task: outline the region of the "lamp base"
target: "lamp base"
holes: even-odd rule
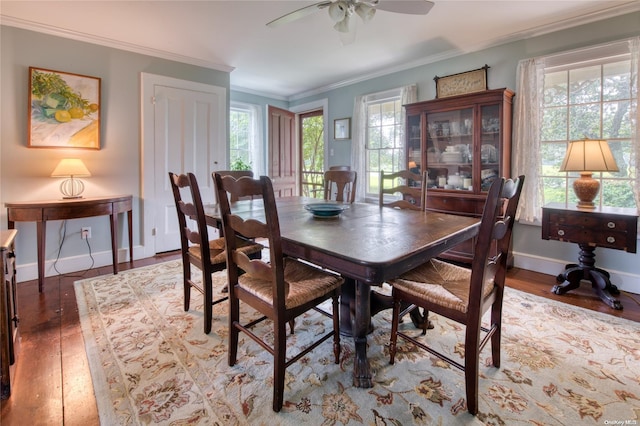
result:
[[[592,178],[592,172],[580,172],[581,177],[573,182],[574,191],[579,201],[577,205],[578,209],[589,209],[591,210],[596,208],[595,204],[593,201],[596,197],[599,190],[600,184],[597,180]]]
[[[63,199],[71,199],[82,198],[82,193],[84,190],[84,184],[81,180],[72,178],[72,177],[63,181],[60,185],[60,190],[63,196]]]

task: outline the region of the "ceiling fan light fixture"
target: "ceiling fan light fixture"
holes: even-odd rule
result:
[[[333,28],[338,31],[342,33],[348,33],[349,31],[349,25],[350,19],[349,15],[345,15],[344,19],[343,19],[335,24]]]
[[[335,22],[341,23],[347,15],[347,4],[343,1],[338,1],[331,4],[328,9],[328,13],[331,19]]]
[[[369,21],[374,17],[376,12],[375,8],[367,4],[363,3],[358,3],[356,6],[356,12],[365,23]]]

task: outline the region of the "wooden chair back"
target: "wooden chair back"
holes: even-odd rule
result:
[[[385,173],[383,169],[380,173],[379,186],[380,184],[379,197],[379,203],[380,207],[386,207],[403,208],[415,210],[424,210],[425,206],[427,176],[426,172],[422,174],[417,174],[407,170],[403,170],[393,173]],[[397,198],[398,193],[401,198]]]
[[[351,203],[355,202],[356,190],[357,172],[346,170],[327,170],[324,175],[324,199],[328,201],[333,200],[339,202],[346,202]]]
[[[236,180],[214,173],[214,179],[220,200],[220,210],[222,215],[223,229],[225,235],[238,235],[251,239],[267,239],[270,250],[269,261],[253,261],[243,254],[236,252],[235,240],[231,238],[227,240],[229,264],[238,267],[229,267],[229,283],[237,283],[239,269],[267,280],[273,280],[273,285],[274,305],[276,309],[284,309],[285,293],[285,286],[283,272],[284,268],[281,237],[279,223],[274,194],[270,179],[263,176],[259,180],[245,177]],[[239,217],[232,214],[229,202],[233,196],[240,197],[253,197],[264,200],[264,220],[243,220]],[[221,177],[217,180],[216,175]],[[224,197],[228,194],[228,199]]]
[[[226,266],[224,254],[224,240],[220,239],[216,240],[217,244],[209,241],[208,228],[206,222],[201,195],[196,177],[193,173],[181,174],[175,174],[169,171],[169,178],[175,202],[180,232],[181,250],[183,270],[184,300],[184,310],[188,312],[190,304],[190,289],[194,288],[204,295],[204,330],[207,335],[211,331],[212,311],[212,306],[227,299],[226,295],[214,302],[211,276],[213,272],[224,270]],[[202,283],[193,280],[191,274],[191,265],[195,265],[202,273]],[[216,259],[217,263],[210,260]],[[188,194],[188,198],[183,196]]]
[[[242,177],[249,177],[253,179],[254,175],[253,171],[249,170],[223,170],[221,171],[217,171],[212,173],[212,179],[214,174],[214,173],[218,173],[223,176],[231,176],[235,179],[238,179]],[[234,197],[229,200],[232,202],[238,201],[238,200],[235,195]],[[246,197],[249,198],[251,197]]]
[[[346,165],[341,165],[339,166],[333,166],[329,167],[329,170],[348,171],[352,170],[351,169],[351,167]]]

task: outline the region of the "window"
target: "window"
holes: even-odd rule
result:
[[[526,174],[527,180],[519,208],[519,219],[529,223],[540,223],[543,204],[551,202],[565,202],[569,205],[575,205],[577,200],[571,184],[579,177],[577,173],[559,172],[569,141],[586,138],[607,140],[615,157],[619,172],[611,173],[594,172],[593,177],[600,181],[600,190],[595,203],[600,206],[635,208],[640,205],[640,193],[639,158],[640,150],[638,110],[638,86],[640,79],[638,72],[640,53],[640,38],[625,40],[543,57],[523,60],[518,64],[514,126],[512,174]]]
[[[632,144],[631,118],[632,104],[637,100],[631,98],[631,67],[630,54],[620,56],[606,57],[584,63],[545,68],[541,134],[541,173],[544,202],[563,202],[576,203],[577,199],[572,188],[572,182],[579,177],[578,173],[566,173],[558,171],[567,149],[568,141],[585,138],[607,140],[611,148],[620,171],[616,173],[594,173],[593,177],[601,182],[596,204],[621,207],[635,207],[633,188],[635,174],[629,160],[635,151]]]
[[[229,156],[231,169],[251,169],[257,177],[262,173],[264,160],[262,158],[262,139],[260,131],[260,106],[237,103],[232,103],[230,110],[230,135]]]
[[[379,179],[380,171],[383,170],[388,173],[396,172],[405,168],[403,126],[401,96],[400,90],[396,90],[392,93],[388,92],[384,94],[368,96],[366,100],[366,142],[365,146],[366,152],[365,168],[366,184],[365,190],[367,197],[377,197],[379,193]]]

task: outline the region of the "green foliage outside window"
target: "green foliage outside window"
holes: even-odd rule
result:
[[[629,160],[634,153],[631,137],[632,122],[631,111],[632,103],[638,100],[630,98],[631,88],[630,75],[631,66],[629,60],[609,62],[603,59],[602,64],[577,67],[569,67],[560,71],[546,72],[545,77],[541,154],[541,174],[544,198],[544,203],[566,201],[571,204],[578,201],[571,186],[580,174],[559,172],[569,141],[583,138],[604,139],[608,141],[620,171],[615,173],[594,173],[593,178],[600,180],[601,189],[595,202],[602,205],[621,207],[635,207],[632,188],[635,172]]]
[[[230,157],[232,161],[230,168],[232,170],[251,170],[251,140],[250,136],[251,116],[250,112],[246,110],[232,108],[230,112]]]
[[[405,160],[403,154],[404,139],[401,119],[402,107],[398,94],[398,98],[368,103],[367,108],[367,135],[366,158],[366,193],[378,195],[379,191],[379,174],[381,170],[390,173],[404,169]]]

